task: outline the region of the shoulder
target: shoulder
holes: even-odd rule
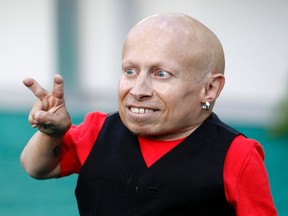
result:
[[[227,157],[231,155],[230,159],[235,158],[236,154],[238,158],[243,160],[244,159],[253,151],[257,152],[257,153],[264,161],[264,152],[262,147],[260,143],[257,141],[253,139],[248,138],[243,135],[237,135],[232,142],[228,151]]]
[[[88,124],[92,122],[94,123],[95,122],[104,122],[107,117],[107,113],[101,112],[91,112],[87,114],[86,115],[82,124]]]
[[[86,115],[83,121],[80,125],[74,127],[79,129],[82,128],[84,129],[84,131],[92,126],[93,128],[97,127],[97,126],[101,128],[107,117],[107,114],[102,112],[91,112],[87,114]]]
[[[86,115],[83,121],[78,125],[73,124],[69,131],[65,134],[64,141],[68,139],[71,142],[76,143],[80,141],[83,137],[90,136],[96,133],[96,135],[98,134],[102,127],[107,117],[107,115],[106,113],[98,112],[91,112],[87,114]]]
[[[63,138],[62,143],[62,151],[60,164],[61,170],[61,176],[65,176],[74,173],[79,173],[81,168],[90,152],[107,116],[107,113],[95,112],[91,112],[86,115],[82,123],[78,125],[73,125]]]
[[[259,160],[263,162],[265,157],[263,149],[260,143],[257,141],[253,139],[248,138],[243,135],[240,134],[235,137],[232,142],[228,150],[225,161],[224,169],[229,169],[227,170],[234,169],[233,173],[238,176],[241,171],[251,159],[254,160]]]

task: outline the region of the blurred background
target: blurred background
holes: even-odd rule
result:
[[[43,86],[48,89],[52,88],[53,74],[58,73],[64,77],[66,102],[74,123],[79,124],[86,113],[95,110],[109,112],[117,110],[117,84],[121,69],[121,49],[125,36],[131,27],[144,17],[162,12],[173,11],[183,12],[196,18],[216,33],[223,45],[226,57],[226,85],[214,109],[222,119],[247,135],[260,141],[266,154],[265,162],[269,176],[273,197],[280,216],[287,215],[288,197],[288,163],[286,159],[288,151],[288,57],[288,2],[284,0],[244,0],[240,1],[232,0],[156,0],[104,0],[0,0],[0,161],[0,182],[2,186],[0,194],[0,212],[1,216],[12,215],[79,215],[74,194],[77,176],[73,175],[66,178],[40,181],[28,177],[20,165],[19,156],[24,146],[35,131],[28,124],[27,119],[29,111],[35,99],[33,95],[21,82],[26,77],[33,77]]]

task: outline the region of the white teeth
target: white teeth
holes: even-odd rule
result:
[[[130,109],[133,113],[142,114],[152,112],[154,111],[151,109],[141,108],[135,107],[131,107]]]

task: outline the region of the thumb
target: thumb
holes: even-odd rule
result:
[[[64,93],[64,81],[62,77],[58,74],[57,74],[55,75],[54,76],[54,84],[53,88],[52,95],[59,99],[63,99]]]

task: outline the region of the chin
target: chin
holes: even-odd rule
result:
[[[148,130],[140,127],[128,127],[128,128],[133,134],[141,136],[145,136],[145,135],[149,134],[149,131],[146,131]]]
[[[129,124],[127,128],[134,134],[138,136],[154,136],[156,135],[155,132],[154,133],[151,129],[151,127],[143,126],[129,126]]]

